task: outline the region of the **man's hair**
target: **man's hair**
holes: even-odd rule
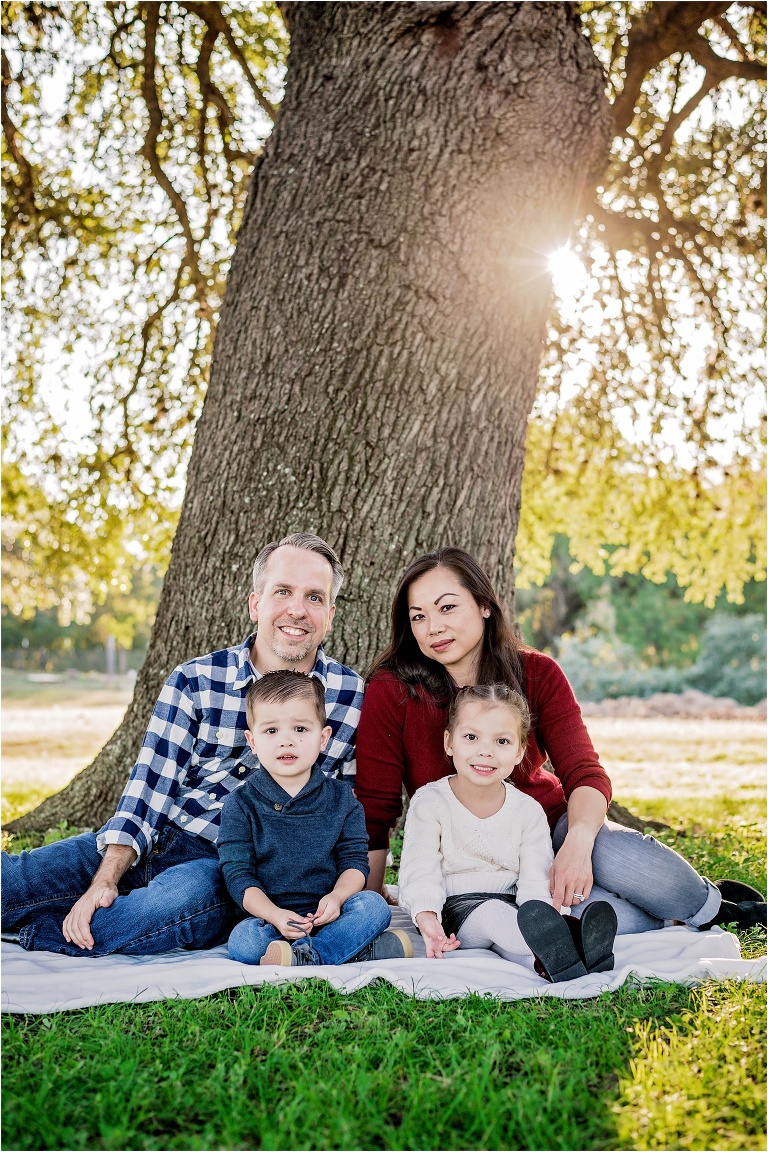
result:
[[[272,542],[262,549],[255,561],[253,569],[253,590],[257,595],[263,588],[265,580],[264,574],[266,566],[272,553],[282,546],[290,546],[314,552],[326,559],[332,570],[331,604],[334,604],[344,578],[344,571],[338,557],[331,547],[318,536],[311,533],[294,533],[277,542]]]
[[[452,734],[458,721],[459,712],[466,703],[476,701],[489,706],[500,705],[507,706],[518,715],[520,726],[519,736],[521,749],[526,749],[531,726],[531,717],[529,707],[524,695],[502,682],[486,685],[473,685],[460,688],[451,701],[446,725],[448,732]]]
[[[293,699],[306,699],[312,701],[317,716],[322,727],[326,724],[325,690],[322,683],[317,677],[292,670],[278,670],[265,674],[250,686],[246,695],[246,713],[249,730],[254,728],[256,707],[260,704],[284,703]]]

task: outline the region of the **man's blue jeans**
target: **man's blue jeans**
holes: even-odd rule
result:
[[[720,909],[721,894],[715,886],[700,876],[684,858],[654,838],[606,820],[597,835],[592,856],[594,885],[587,900],[571,909],[571,914],[578,916],[589,903],[599,900],[608,901],[617,913],[619,934],[635,933],[661,928],[673,921],[680,921],[693,927],[708,923]],[[556,854],[564,841],[568,825],[567,814],[558,820],[553,833],[553,847]]]
[[[370,891],[362,891],[351,896],[342,907],[340,916],[334,921],[321,927],[311,936],[310,941],[322,964],[342,964],[351,959],[389,926],[391,918],[390,908],[380,894]],[[249,917],[235,927],[229,939],[229,955],[231,959],[248,964],[258,964],[271,941],[283,939],[277,929],[261,918]]]
[[[86,951],[66,941],[61,931],[64,918],[90,884],[102,859],[96,847],[96,835],[90,832],[17,855],[2,854],[2,931],[19,933],[20,944],[28,950],[42,950],[78,956],[102,956],[114,953],[145,955],[162,953],[174,948],[203,949],[225,942],[240,913],[227,895],[221,875],[216,846],[167,823],[150,852],[129,869],[118,885],[119,895],[110,907],[96,910],[90,925],[94,948]]]

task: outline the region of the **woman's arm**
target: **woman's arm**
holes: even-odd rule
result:
[[[600,762],[582,718],[580,709],[565,674],[555,661],[540,653],[531,653],[525,662],[529,701],[534,715],[537,742],[548,757],[554,773],[561,782],[568,805],[568,833],[551,869],[550,884],[553,906],[572,906],[574,892],[587,898],[592,888],[591,855],[597,833],[603,822],[611,796],[610,780]]]
[[[390,828],[394,826],[402,811],[402,791],[405,768],[405,754],[403,744],[403,729],[407,689],[391,676],[373,677],[366,689],[356,741],[357,770],[355,792],[363,807],[369,841],[369,873],[366,888],[379,892],[383,891]]]
[[[387,849],[375,849],[369,851],[368,855],[369,865],[369,873],[365,888],[382,894],[386,870]]]
[[[573,899],[576,892],[585,898],[591,893],[593,880],[591,859],[595,838],[605,818],[607,807],[605,797],[593,787],[575,788],[568,801],[568,832],[550,870],[550,885],[553,906],[559,910],[561,906],[569,907],[582,901]]]

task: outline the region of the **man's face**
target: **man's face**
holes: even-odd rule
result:
[[[331,604],[332,570],[328,561],[317,553],[285,544],[271,554],[263,574],[263,587],[249,596],[250,619],[259,624],[253,655],[258,672],[263,672],[286,668],[308,672],[314,666],[317,649],[330,627],[336,609]]]

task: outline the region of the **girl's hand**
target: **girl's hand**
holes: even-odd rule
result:
[[[575,827],[569,830],[550,870],[550,889],[553,906],[559,911],[564,907],[577,906],[584,902],[574,894],[585,899],[590,895],[593,883],[593,877],[591,860],[594,838],[589,829]]]
[[[425,943],[426,953],[426,958],[443,958],[443,953],[456,950],[460,946],[460,942],[453,933],[447,938],[437,916],[433,911],[417,913],[416,921]]]

